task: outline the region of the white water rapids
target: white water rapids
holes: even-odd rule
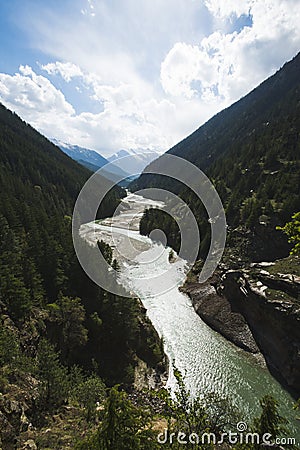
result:
[[[192,395],[203,395],[214,392],[229,399],[242,413],[243,420],[250,422],[250,418],[259,414],[259,399],[266,394],[272,394],[281,405],[281,413],[290,418],[294,417],[292,410],[294,402],[290,396],[270,374],[266,368],[259,364],[254,356],[238,348],[206,325],[195,312],[188,297],[178,290],[178,286],[182,284],[187,270],[187,265],[185,261],[178,259],[174,262],[169,262],[170,249],[155,243],[150,238],[139,235],[139,222],[145,207],[152,205],[159,206],[159,202],[154,202],[134,194],[129,194],[122,202],[122,207],[117,215],[100,223],[91,223],[81,226],[80,235],[91,244],[95,245],[97,241],[102,239],[113,247],[114,253],[120,264],[119,282],[126,288],[139,296],[155,329],[164,340],[164,348],[170,362],[169,387],[174,387],[174,380],[172,370],[172,360],[182,373],[186,384]],[[297,425],[293,425],[293,434],[297,434]]]

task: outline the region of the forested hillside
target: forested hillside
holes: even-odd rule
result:
[[[270,230],[269,238],[281,240],[280,232],[275,232],[276,225],[283,225],[300,207],[299,187],[300,181],[300,142],[299,138],[300,120],[300,53],[293,60],[241,100],[215,116],[191,135],[167,152],[191,161],[207,174],[216,187],[224,205],[228,223],[231,229],[238,226],[245,226],[248,230],[256,231],[263,227],[263,234],[267,235],[266,231]],[[207,250],[209,241],[209,227],[204,209],[198,199],[185,187],[165,177],[147,174],[142,174],[140,178],[130,186],[134,190],[149,187],[161,187],[177,193],[185,199],[194,212],[200,224],[203,238],[201,250],[203,256]],[[162,219],[158,211],[151,211],[148,215],[157,226],[162,223],[165,230],[171,229],[170,219]],[[279,246],[279,253],[273,257],[283,256],[288,253],[288,248],[283,242]],[[148,232],[153,225],[147,226],[145,217],[142,223],[144,232]],[[148,167],[163,166],[163,157]],[[177,236],[169,241],[178,249],[179,243]]]
[[[0,111],[0,348],[0,440],[4,448],[8,448],[15,440],[22,428],[21,424],[22,414],[35,426],[43,425],[47,415],[54,412],[76,394],[76,389],[82,389],[78,403],[88,408],[89,401],[95,409],[96,400],[105,389],[104,382],[108,385],[119,383],[128,387],[133,383],[135,367],[139,357],[150,366],[155,367],[160,363],[163,371],[163,353],[159,339],[136,299],[119,297],[103,291],[89,279],[79,265],[73,247],[71,231],[71,215],[77,195],[91,172],[72,160],[31,127],[1,105]],[[103,217],[111,214],[125,193],[121,188],[115,187],[109,193],[99,210],[99,215]],[[108,262],[112,264],[111,251],[105,243],[98,243],[108,257]],[[85,399],[90,390],[95,400]]]
[[[242,326],[249,326],[255,343],[264,356],[270,371],[295,397],[299,396],[300,365],[298,347],[299,337],[297,324],[299,308],[299,248],[300,174],[300,53],[293,60],[241,100],[217,115],[183,141],[169,151],[168,153],[187,159],[204,171],[217,189],[225,209],[228,228],[226,247],[217,269],[204,285],[198,281],[210,244],[210,220],[217,219],[218,211],[213,218],[208,218],[206,211],[199,198],[188,188],[174,179],[155,175],[155,170],[168,170],[169,158],[163,156],[148,167],[154,174],[144,174],[131,185],[132,189],[151,187],[159,188],[177,193],[191,208],[198,222],[202,239],[197,260],[190,273],[183,289],[190,297],[195,310],[208,325],[242,348],[240,337],[245,338],[246,333],[238,331],[236,320],[238,313]],[[140,223],[140,232],[147,235],[154,229],[162,229],[167,236],[169,245],[178,251],[181,244],[179,231],[175,219],[185,224],[181,210],[166,195],[165,199],[174,218],[159,209],[146,210]],[[282,280],[290,280],[293,287],[288,293]],[[191,184],[196,185],[198,180],[192,179]],[[289,256],[293,245],[294,256]]]

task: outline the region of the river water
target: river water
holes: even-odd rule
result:
[[[122,202],[120,209],[114,217],[97,223],[84,224],[81,228],[81,236],[92,244],[96,244],[97,240],[103,239],[113,247],[115,256],[120,264],[119,283],[140,297],[149,317],[160,336],[164,338],[164,348],[170,362],[174,361],[177,368],[182,372],[186,384],[192,395],[204,396],[208,393],[215,393],[226,397],[241,412],[243,421],[250,423],[251,418],[259,414],[259,399],[264,395],[269,394],[275,397],[281,405],[280,412],[291,420],[292,437],[300,438],[299,426],[295,420],[295,414],[292,410],[294,402],[292,398],[270,374],[268,370],[252,355],[238,348],[207,326],[195,312],[188,297],[177,289],[183,283],[188,267],[185,261],[179,259],[169,263],[169,254],[170,250],[146,237],[140,235],[138,231],[139,221],[145,207],[152,205],[159,207],[159,202],[154,202],[134,194],[129,194]],[[171,364],[168,385],[172,390],[175,384]]]

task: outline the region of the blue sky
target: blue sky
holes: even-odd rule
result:
[[[52,0],[11,0],[0,4],[0,101],[48,137],[94,149],[107,156],[121,148],[166,150],[193,131],[217,112],[240,98],[297,54],[300,48],[300,15],[299,0],[63,0],[59,2]]]

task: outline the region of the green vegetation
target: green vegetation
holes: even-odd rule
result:
[[[170,263],[171,261],[171,263],[174,262],[175,258],[175,254],[173,250],[172,249],[169,251],[169,255],[168,259]]]
[[[41,339],[37,350],[36,367],[37,376],[40,381],[39,388],[39,395],[38,399],[39,403],[39,409],[42,411],[48,411],[62,405],[67,398],[69,388],[68,371],[66,367],[60,363],[59,356],[54,347],[47,339]]]
[[[291,254],[300,254],[300,212],[296,212],[292,217],[291,221],[286,223],[283,227],[278,227],[278,229],[282,230],[288,237],[289,242],[293,244],[294,246],[292,250],[291,249]]]
[[[138,358],[160,371],[165,369],[162,343],[136,299],[115,295],[104,291],[90,281],[79,265],[72,245],[71,218],[75,199],[91,172],[66,156],[56,147],[16,116],[0,105],[0,407],[0,446],[9,448],[33,427],[39,448],[118,449],[160,449],[156,436],[166,428],[168,438],[174,433],[214,433],[218,436],[236,422],[237,414],[225,400],[214,397],[191,399],[180,373],[175,369],[179,389],[174,399],[165,390],[160,393],[161,411],[133,403],[125,391],[132,387]],[[171,153],[187,158],[205,171],[213,181],[222,199],[231,229],[240,226],[255,233],[259,229],[274,230],[276,224],[282,226],[293,216],[292,222],[283,227],[298,252],[299,240],[299,182],[299,69],[300,55],[242,100],[218,115],[173,149]],[[200,253],[205,256],[210,242],[210,228],[204,208],[194,194],[179,184],[154,176],[142,176],[134,185],[140,188],[152,186],[173,190],[190,206],[200,225],[202,239]],[[284,431],[285,421],[278,413],[276,401],[269,396],[261,400],[262,415],[254,420],[250,429],[257,433],[266,432],[279,437]],[[141,233],[149,234],[154,228],[161,228],[168,237],[168,244],[178,251],[180,244],[177,224],[160,210],[147,210],[141,222]],[[114,187],[99,208],[98,219],[111,215],[125,193],[120,187]],[[91,262],[100,248],[109,264],[118,269],[110,247],[101,240],[95,248],[90,248]],[[187,444],[185,448],[213,449],[213,443],[201,444]],[[172,445],[166,444],[165,448],[181,448],[176,439]],[[247,444],[247,449],[256,449],[255,444]],[[49,425],[56,429],[47,433]],[[238,443],[234,448],[244,448]]]
[[[144,211],[144,213],[140,222],[140,233],[143,235],[148,235],[155,229],[159,229],[164,232],[167,237],[167,245],[171,247],[178,252],[180,248],[180,234],[178,225],[174,219],[170,215],[163,211],[156,208],[149,208]]]
[[[288,221],[293,214],[300,210],[299,179],[300,174],[299,159],[300,152],[298,131],[300,127],[299,105],[300,99],[300,83],[299,79],[300,61],[300,53],[292,61],[286,64],[283,68],[238,102],[218,114],[188,137],[167,152],[187,159],[204,171],[214,184],[220,196],[225,209],[229,230],[241,226],[259,236],[263,233],[267,236],[263,241],[265,247],[273,246],[272,251],[275,258],[286,256],[289,250],[287,243],[279,245],[283,237],[280,232],[275,230],[276,225],[281,226]],[[149,174],[143,174],[129,186],[133,190],[153,187],[168,190],[180,196],[192,210],[198,222],[201,234],[200,256],[204,258],[208,250],[210,239],[210,228],[206,211],[194,193],[178,182],[168,177]],[[161,213],[154,211],[144,217],[143,228],[157,228],[162,221]],[[167,215],[163,222],[164,230],[170,229],[170,240],[174,241],[172,221]],[[152,164],[157,165],[161,160],[161,168],[165,166],[162,158]],[[149,226],[144,225],[146,220],[150,222]],[[174,249],[180,245],[175,241]],[[278,246],[272,245],[275,239]]]
[[[278,409],[278,404],[272,396],[267,395],[261,399],[260,403],[262,410],[261,416],[255,419],[254,420],[254,427],[255,431],[261,435],[267,433],[271,434],[273,438],[277,438],[284,434],[287,434],[287,421],[279,414]]]
[[[125,392],[118,390],[118,386],[114,386],[110,391],[107,399],[104,404],[104,408],[100,424],[96,433],[84,442],[76,446],[77,450],[103,450],[108,449],[129,450],[151,450],[157,448],[155,440],[155,435],[151,428],[151,417],[149,413],[142,408],[135,407],[128,398]]]
[[[164,356],[159,337],[147,319],[137,299],[113,295],[102,290],[89,279],[79,265],[73,247],[71,231],[71,217],[74,204],[81,188],[90,175],[89,171],[73,161],[45,138],[0,104],[0,336],[0,446],[10,446],[23,428],[19,422],[25,408],[28,421],[38,428],[47,423],[50,415],[55,413],[71,402],[85,420],[92,421],[95,417],[95,400],[103,401],[104,383],[109,386],[119,383],[126,389],[134,382],[135,368],[140,357],[153,368],[158,364],[164,371]],[[114,187],[100,206],[98,213],[99,218],[111,215],[125,193],[120,187]],[[105,254],[109,263],[117,267],[117,263],[112,260],[112,249],[101,241],[98,246]],[[10,412],[10,404],[15,405],[20,413]],[[96,247],[91,250],[91,257],[100,250]]]
[[[292,254],[285,258],[277,261],[276,260],[274,265],[268,267],[267,270],[270,274],[282,273],[283,274],[293,274],[300,277],[300,265],[299,256],[297,255]]]
[[[106,395],[105,390],[105,386],[101,379],[96,375],[92,375],[85,379],[80,373],[80,378],[75,378],[75,382],[73,386],[73,398],[77,400],[78,404],[84,408],[87,422],[96,421],[97,417],[97,405],[101,404]]]
[[[87,438],[76,445],[76,450],[109,450],[113,449],[124,450],[149,450],[162,448],[171,449],[179,449],[183,448],[205,450],[220,448],[228,448],[254,450],[261,448],[256,441],[240,442],[240,436],[236,432],[236,425],[239,421],[239,417],[236,411],[230,407],[226,399],[221,399],[211,395],[205,399],[197,398],[191,400],[190,392],[186,390],[184,381],[180,372],[174,367],[174,372],[179,386],[174,398],[164,389],[157,394],[161,401],[161,409],[160,414],[144,406],[133,405],[125,392],[119,390],[117,386],[112,388],[104,404],[104,408],[99,417],[100,423],[96,431]],[[274,398],[268,395],[260,400],[261,415],[253,420],[244,434],[253,433],[261,437],[266,433],[272,440],[288,435],[287,422],[278,412],[278,405]],[[227,438],[230,430],[233,434],[231,439],[236,439],[235,444]],[[216,447],[216,443],[222,440],[223,435],[223,446]],[[287,448],[295,448],[291,445]]]

